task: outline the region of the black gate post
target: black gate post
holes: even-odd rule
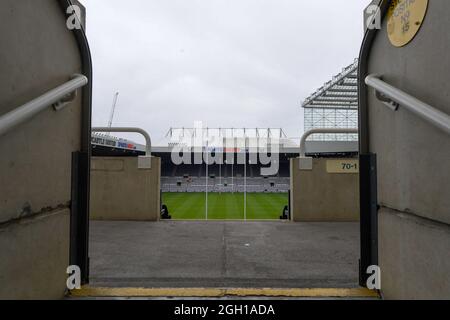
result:
[[[82,284],[87,284],[89,281],[89,269],[88,246],[89,234],[88,230],[89,226],[89,187],[88,183],[89,179],[89,154],[82,152],[72,152],[72,175],[71,206],[70,245],[70,265],[75,265],[81,268],[81,280]]]
[[[291,218],[291,190],[288,190],[288,219],[289,221],[293,220]]]
[[[360,248],[361,252],[361,257],[359,263],[359,281],[361,286],[365,287],[369,276],[367,273],[367,267],[374,265],[378,265],[378,221],[377,180],[377,161],[376,154],[370,153],[368,154],[360,154],[360,238],[361,244]]]

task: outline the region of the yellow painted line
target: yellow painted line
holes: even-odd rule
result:
[[[70,291],[70,296],[75,297],[188,297],[217,298],[229,296],[244,297],[281,297],[304,298],[375,298],[379,297],[378,293],[364,288],[293,288],[289,289],[259,288],[169,288],[113,288],[84,286],[82,289]]]
[[[245,222],[249,223],[254,222],[275,222],[284,223],[291,222],[291,220],[273,219],[249,219],[245,220],[243,219],[207,219],[209,220],[203,219],[171,219],[167,220],[165,219],[163,220],[158,220],[161,222]]]
[[[228,295],[239,296],[256,296],[289,297],[378,297],[378,293],[364,288],[314,288],[292,289],[275,289],[271,288],[269,289],[228,289],[227,291]]]

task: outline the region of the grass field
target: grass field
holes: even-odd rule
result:
[[[162,203],[166,204],[173,219],[181,219],[192,220],[205,219],[206,214],[205,209],[206,197],[205,193],[163,193],[162,199]],[[247,196],[247,219],[254,220],[279,219],[283,209],[288,203],[288,194],[261,194],[249,193]],[[221,219],[228,220],[244,219],[244,193],[208,193],[208,219],[215,220]]]

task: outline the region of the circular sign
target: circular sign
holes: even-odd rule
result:
[[[388,17],[387,30],[389,39],[392,44],[397,47],[401,47],[411,42],[419,31],[425,18],[428,6],[428,0],[392,0],[388,12]]]

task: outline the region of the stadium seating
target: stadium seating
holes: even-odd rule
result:
[[[162,177],[174,177],[188,175],[194,177],[202,177],[206,176],[206,165],[194,165],[196,164],[188,165],[184,164],[180,165],[174,165],[170,162],[163,160],[161,170]],[[244,165],[219,165],[216,164],[208,166],[208,174],[211,175],[227,177],[236,176],[244,176]],[[263,166],[259,164],[255,165],[247,165],[247,176],[253,178],[259,177]],[[277,176],[282,177],[290,177],[289,162],[285,161],[280,163],[279,171]]]
[[[242,177],[220,177],[212,178],[188,176],[168,177],[161,177],[161,188],[162,192],[186,192],[190,193],[197,192],[206,192],[206,187],[208,184],[208,192],[236,192],[243,193],[245,190],[250,193],[288,193],[290,186],[290,179],[287,177],[272,177],[268,178],[258,177],[247,177],[247,180]]]
[[[270,177],[261,177],[261,169],[266,166],[259,164],[248,164],[245,171],[244,165],[235,164],[235,165],[226,164],[220,165],[216,164],[210,165],[207,168],[205,164],[189,164],[175,165],[168,159],[163,159],[161,169],[161,188],[162,192],[186,192],[190,193],[197,192],[206,192],[207,188],[209,192],[237,192],[241,193],[245,190],[250,193],[285,193],[289,191],[290,187],[290,176],[289,161],[283,158],[280,162],[278,175]],[[244,183],[244,175],[247,174],[246,183]],[[208,180],[208,189],[206,186]]]

